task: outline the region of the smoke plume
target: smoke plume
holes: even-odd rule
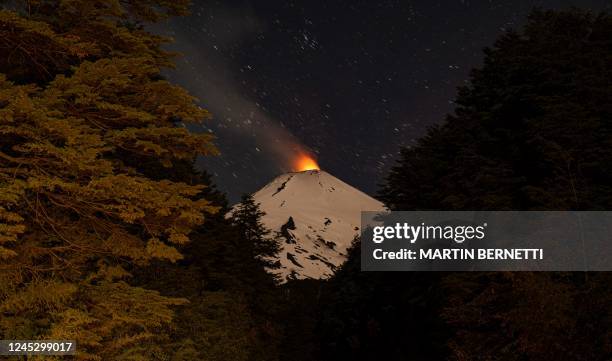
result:
[[[230,132],[232,140],[238,135],[245,138],[244,143],[251,145],[277,166],[279,171],[284,172],[295,170],[295,160],[299,157],[306,155],[313,157],[313,153],[305,146],[277,119],[273,119],[263,107],[246,94],[247,90],[239,77],[240,73],[227,65],[232,63],[231,54],[244,41],[265,33],[265,25],[250,11],[221,8],[195,7],[192,12],[189,26],[173,26],[172,21],[155,29],[160,33],[173,37],[175,41],[169,48],[183,54],[178,63],[178,69],[170,74],[172,80],[184,86],[201,101],[202,106],[213,114],[213,121],[208,130],[213,130],[220,137]],[[231,146],[245,146],[234,144],[220,144],[221,151]],[[168,34],[168,27],[174,31]]]

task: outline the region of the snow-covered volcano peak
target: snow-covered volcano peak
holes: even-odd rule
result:
[[[283,279],[300,278],[325,278],[331,276],[337,267],[341,265],[346,258],[346,252],[352,241],[359,232],[361,211],[381,211],[385,208],[380,202],[324,171],[318,170],[287,173],[279,176],[254,194],[255,200],[266,214],[262,219],[263,224],[277,234],[281,242],[282,250],[279,255],[281,267],[279,273]]]

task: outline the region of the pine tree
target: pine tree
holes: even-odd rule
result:
[[[231,216],[231,222],[243,236],[246,246],[250,248],[249,252],[252,258],[256,260],[262,268],[273,270],[274,268],[278,268],[278,264],[275,260],[280,248],[276,239],[270,237],[270,231],[262,224],[261,219],[265,214],[259,207],[251,194],[243,195],[241,202],[234,209]]]
[[[203,187],[161,176],[151,178],[141,164],[156,164],[159,169],[192,163],[197,155],[216,153],[209,136],[190,133],[176,123],[200,122],[208,116],[185,90],[169,83],[160,76],[161,67],[171,65],[171,56],[159,47],[167,40],[147,32],[143,24],[186,11],[187,1],[100,0],[44,1],[22,2],[8,10],[0,10],[0,149],[0,333],[4,339],[75,339],[79,345],[79,358],[95,360],[142,359],[161,359],[168,356],[163,346],[174,316],[174,306],[184,304],[186,300],[136,286],[132,281],[132,272],[156,260],[178,261],[183,257],[176,247],[188,243],[191,232],[218,209],[202,196]]]
[[[279,291],[276,286],[278,279],[272,272],[279,267],[276,258],[280,248],[278,240],[270,235],[270,231],[262,224],[261,217],[266,215],[255,201],[252,195],[243,195],[242,201],[233,208],[229,219],[232,227],[238,233],[237,254],[229,258],[235,260],[234,267],[237,267],[240,277],[240,290],[249,306],[253,319],[256,324],[255,331],[258,336],[258,342],[261,346],[253,350],[253,360],[275,360],[277,357],[281,331],[278,323]]]

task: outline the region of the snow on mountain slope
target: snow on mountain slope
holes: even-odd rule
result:
[[[260,209],[266,213],[261,222],[268,228],[280,236],[282,250],[279,255],[281,267],[278,272],[282,279],[326,278],[332,275],[335,269],[345,261],[347,249],[354,238],[359,232],[361,211],[381,211],[385,209],[382,203],[325,172],[318,170],[306,171],[283,174],[254,194],[254,200],[260,204]]]

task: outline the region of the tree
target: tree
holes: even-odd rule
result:
[[[277,239],[270,237],[270,232],[263,224],[260,218],[266,214],[259,207],[252,195],[243,195],[241,202],[233,208],[229,219],[232,227],[238,235],[234,246],[236,250],[229,259],[233,260],[240,276],[240,282],[241,294],[245,297],[256,325],[259,342],[265,347],[256,349],[256,360],[274,360],[277,356],[277,350],[281,335],[280,325],[278,323],[279,291],[276,287],[278,279],[272,272],[280,266],[276,260],[280,247]]]
[[[259,205],[250,194],[245,194],[242,198],[241,202],[236,206],[231,215],[231,222],[243,236],[245,243],[244,247],[247,248],[246,253],[250,254],[252,258],[258,262],[262,268],[271,270],[279,267],[275,260],[280,248],[277,240],[269,237],[270,232],[263,224],[260,219],[266,214],[260,210]]]
[[[433,128],[415,147],[403,149],[399,162],[390,172],[380,193],[381,198],[394,209],[480,209],[511,210],[580,209],[597,210],[608,209],[612,201],[612,192],[609,186],[612,173],[605,165],[612,160],[610,148],[612,125],[610,121],[610,38],[611,16],[604,14],[597,16],[578,10],[562,12],[535,10],[522,32],[511,31],[501,36],[492,48],[485,49],[484,67],[472,72],[470,83],[459,89],[455,114],[448,117],[444,124]]]
[[[169,340],[166,349],[178,350],[174,356],[174,360],[260,360],[279,360],[277,348],[283,336],[278,310],[279,294],[273,275],[265,270],[271,260],[260,258],[262,247],[253,245],[275,243],[268,238],[269,232],[262,224],[260,218],[263,214],[252,199],[229,210],[225,197],[217,191],[205,172],[195,175],[188,169],[179,168],[172,174],[185,178],[192,178],[205,185],[204,194],[220,211],[205,220],[192,235],[192,242],[178,246],[185,258],[175,263],[156,261],[135,273],[138,283],[147,288],[157,290],[166,297],[179,297],[188,299],[189,303],[177,309],[173,330],[168,334]],[[271,257],[273,253],[268,252],[266,257]]]
[[[612,66],[612,16],[605,14],[597,15],[574,9],[567,11],[533,11],[523,31],[511,31],[501,36],[492,48],[486,49],[483,67],[472,72],[469,84],[459,90],[456,112],[441,125],[434,127],[415,147],[403,149],[399,162],[390,172],[379,196],[393,210],[603,210],[612,208],[612,170],[608,165],[612,160]],[[470,273],[448,275],[435,284],[449,296],[439,312],[455,334],[448,342],[452,358],[459,360],[518,360],[542,358],[564,360],[608,358],[611,353],[612,295],[609,290],[610,275],[604,274],[593,275],[552,273]]]
[[[12,10],[0,10],[0,146],[0,335],[9,339],[77,339],[81,359],[156,359],[166,357],[162,346],[174,315],[174,306],[185,303],[183,298],[166,297],[131,283],[132,272],[154,260],[178,261],[183,257],[175,247],[189,242],[190,233],[218,208],[201,196],[203,186],[170,180],[166,177],[149,178],[140,161],[159,165],[159,169],[192,162],[197,155],[216,153],[209,136],[190,133],[177,123],[200,122],[208,116],[185,90],[169,83],[160,76],[160,68],[171,64],[171,55],[159,48],[165,39],[146,32],[142,24],[186,11],[186,1],[99,0],[47,1],[24,1]]]
[[[319,343],[318,355],[312,359],[325,360],[368,360],[377,358],[392,361],[409,360],[433,360],[444,359],[447,354],[444,344],[448,335],[445,327],[437,312],[441,305],[443,298],[440,287],[435,287],[440,275],[434,273],[426,274],[394,272],[361,272],[361,241],[357,237],[348,251],[347,260],[329,281],[321,287],[319,305],[319,318],[315,330]]]
[[[94,61],[105,58],[146,58],[157,67],[172,66],[172,55],[160,47],[170,39],[147,32],[144,26],[147,23],[156,22],[175,15],[186,15],[190,0],[171,1],[167,0],[98,0],[84,1],[26,0],[8,1],[4,0],[0,3],[8,3],[7,10],[0,10],[0,48],[5,55],[0,59],[0,73],[6,74],[7,78],[22,83],[34,83],[43,84],[53,79],[58,74],[69,74],[73,66],[77,66],[84,60]]]

